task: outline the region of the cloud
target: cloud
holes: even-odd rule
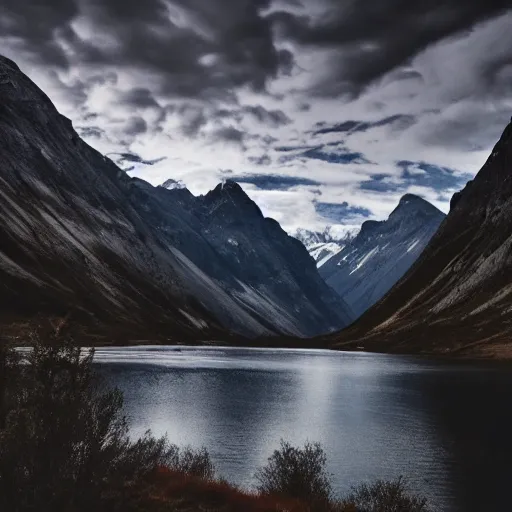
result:
[[[233,127],[225,127],[215,131],[213,134],[213,138],[216,140],[227,142],[229,143],[242,144],[244,137],[244,132]]]
[[[369,217],[372,213],[369,209],[351,205],[347,202],[339,203],[328,203],[315,201],[314,203],[315,209],[319,215],[325,219],[330,223],[335,224],[349,224],[356,217]]]
[[[121,95],[120,102],[127,105],[131,107],[140,108],[160,108],[159,104],[156,100],[151,91],[146,88],[139,87],[128,90]]]
[[[260,105],[254,106],[245,106],[241,111],[245,113],[254,117],[258,122],[272,126],[277,127],[286,125],[291,123],[289,117],[280,110],[267,110]]]
[[[172,106],[168,108],[168,112],[176,112],[181,118],[181,129],[185,135],[190,137],[198,135],[200,129],[206,125],[208,121],[203,107],[199,105],[193,105],[185,104],[176,108]]]
[[[321,185],[321,183],[312,179],[295,177],[282,175],[253,174],[244,176],[236,175],[229,176],[231,179],[242,184],[251,184],[263,190],[288,190],[294,187],[301,186],[316,186]]]
[[[351,120],[347,121],[331,126],[324,126],[326,123],[321,123],[322,127],[313,133],[317,135],[332,133],[348,133],[365,132],[373,128],[388,125],[392,125],[402,129],[406,129],[416,122],[414,116],[397,114],[374,122],[355,121]]]
[[[280,29],[282,37],[307,47],[332,49],[329,59],[330,69],[323,80],[318,81],[314,90],[319,95],[359,94],[365,87],[392,70],[405,65],[414,57],[434,43],[469,29],[477,22],[491,18],[511,8],[508,0],[492,0],[484,2],[477,0],[431,0],[405,3],[401,0],[366,0],[364,8],[353,2],[337,2],[329,0],[321,0],[316,16],[296,15],[286,11],[274,12],[271,17]]]
[[[29,60],[52,66],[61,72],[72,71],[76,64],[89,69],[135,70],[151,82],[152,92],[139,86],[125,96],[124,100],[137,106],[150,106],[154,99],[153,93],[180,98],[233,99],[232,92],[234,88],[246,86],[255,91],[264,91],[269,80],[290,72],[294,58],[289,51],[274,44],[271,22],[263,16],[262,11],[269,3],[264,0],[215,0],[211,2],[180,0],[150,0],[141,3],[134,0],[49,0],[43,3],[37,0],[5,1],[0,6],[0,32],[14,52]]]
[[[306,150],[302,155],[310,159],[322,160],[327,162],[340,164],[355,163],[359,164],[370,163],[360,152],[351,152],[348,148],[342,147],[335,150],[329,150],[328,146],[325,146]]]
[[[271,158],[267,155],[261,155],[263,156],[258,156],[256,157],[252,156],[248,157],[249,162],[259,166],[267,166],[271,164],[272,163]]]
[[[365,2],[326,0],[152,0],[143,3],[132,0],[6,0],[0,3],[0,46],[48,95],[86,141],[102,152],[110,155],[132,175],[157,185],[169,179],[183,180],[194,193],[204,193],[231,171],[267,215],[274,217],[290,232],[299,227],[322,228],[329,222],[360,222],[368,217],[385,219],[404,192],[418,193],[446,212],[450,195],[479,170],[512,114],[512,9],[506,0],[432,0],[405,3],[401,0],[369,0]]]
[[[107,156],[114,160],[116,164],[127,172],[133,171],[137,166],[133,164],[139,164],[143,166],[152,166],[163,161],[167,157],[162,157],[149,160],[143,159],[140,155],[132,153],[128,153],[109,153],[105,156]]]
[[[141,117],[137,116],[133,116],[128,119],[124,128],[124,132],[129,135],[135,136],[146,132],[148,128],[146,121]]]
[[[388,174],[374,174],[367,180],[362,182],[359,187],[363,190],[371,190],[381,192],[401,192],[405,193],[410,187],[419,187],[428,188],[441,194],[446,191],[451,196],[450,192],[461,189],[472,178],[472,174],[468,173],[460,173],[455,170],[436,166],[423,162],[400,161],[396,164],[398,169],[400,169],[400,173],[395,176]]]
[[[77,132],[81,137],[89,139],[99,139],[104,136],[105,133],[104,130],[99,127],[95,126],[79,126],[75,128]]]

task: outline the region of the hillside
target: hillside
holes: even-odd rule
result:
[[[407,271],[420,255],[445,218],[442,212],[425,200],[412,194],[408,194],[402,197],[398,205],[386,221],[368,221],[364,222],[358,235],[338,252],[327,260],[319,269],[320,274],[326,281],[347,303],[357,317],[382,298]]]
[[[58,317],[70,315],[78,333],[104,342],[138,340],[182,341],[215,338],[226,339],[232,332],[250,337],[281,334],[303,337],[341,328],[351,320],[349,309],[323,281],[304,247],[285,233],[274,220],[264,218],[258,208],[235,183],[217,189],[197,199],[187,189],[176,187],[154,187],[141,180],[131,178],[108,159],[83,142],[73,128],[71,121],[58,113],[48,97],[9,60],[0,57],[0,263],[0,322],[5,332],[23,333],[26,325],[41,316]]]
[[[512,122],[506,128],[487,161],[474,180],[470,181],[462,191],[453,197],[449,214],[423,253],[405,277],[379,302],[350,327],[329,339],[336,348],[351,348],[362,347],[366,350],[402,352],[424,352],[475,356],[512,357],[512,225]]]

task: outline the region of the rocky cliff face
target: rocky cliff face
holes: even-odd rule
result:
[[[384,296],[387,291],[400,279],[416,260],[439,227],[445,215],[432,205],[418,196],[407,194],[400,200],[399,204],[386,221],[366,221],[362,226],[360,233],[348,244],[319,268],[320,273],[326,281],[349,305],[356,316],[360,315]]]
[[[264,219],[255,204],[239,189],[231,207],[221,200],[227,192],[217,189],[203,198],[195,198],[188,190],[178,187],[153,187],[143,181],[130,178],[110,161],[83,142],[74,130],[70,121],[59,114],[50,101],[10,60],[0,57],[0,270],[0,320],[3,325],[21,324],[37,315],[60,316],[70,314],[82,332],[110,339],[195,338],[222,335],[228,330],[251,336],[281,333],[304,336],[341,327],[349,321],[348,309],[321,280],[305,250],[286,235],[273,220]],[[251,233],[243,229],[254,229],[260,238],[250,247]],[[261,250],[259,245],[265,236],[272,237]],[[295,259],[303,264],[302,268],[289,262]]]
[[[236,182],[231,181],[221,184],[204,196],[195,197],[186,189],[167,189],[163,187],[154,188],[138,179],[132,197],[134,204],[142,205],[150,222],[170,244],[224,289],[267,330],[297,336],[312,335],[316,332],[333,330],[336,324],[348,324],[352,318],[350,310],[322,280],[306,250],[299,242],[285,233],[276,221],[263,217],[261,211]]]
[[[386,297],[372,308],[352,326],[332,339],[340,346],[363,346],[369,349],[396,351],[416,351],[481,354],[511,357],[512,318],[512,123],[506,129],[486,163],[473,181],[469,182],[463,191],[454,196],[448,217],[414,266]]]

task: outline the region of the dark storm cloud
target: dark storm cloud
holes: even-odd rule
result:
[[[291,176],[279,175],[252,174],[245,176],[231,176],[230,179],[242,183],[252,184],[263,190],[288,190],[297,186],[318,186],[322,184],[317,181],[305,178],[296,178]]]
[[[0,34],[7,35],[20,40],[27,47],[37,53],[45,63],[65,67],[69,64],[63,50],[57,43],[54,36],[56,32],[65,30],[73,19],[79,12],[77,4],[72,0],[53,0],[46,2],[42,2],[35,0],[3,0],[0,5]]]
[[[300,16],[286,10],[265,12],[272,4],[271,0],[147,0],[143,2],[125,0],[4,0],[0,6],[0,34],[16,38],[46,64],[67,67],[79,63],[138,68],[147,71],[164,93],[185,97],[227,97],[235,87],[248,85],[258,90],[264,90],[268,79],[291,71],[294,61],[292,53],[276,45],[275,33],[302,45],[334,50],[329,70],[316,92],[328,94],[356,92],[387,72],[395,70],[394,80],[422,79],[415,71],[396,70],[420,51],[437,41],[470,28],[475,24],[510,7],[510,0],[426,0],[419,2],[400,0],[366,0],[363,5],[355,0],[323,0],[330,7],[321,18],[313,18],[311,6],[316,4],[315,0],[280,2],[280,7],[305,5]],[[85,36],[71,21],[86,20],[90,34]],[[500,63],[495,63],[482,73],[494,76]]]
[[[332,0],[331,7],[322,18],[314,21],[306,16],[299,17],[284,11],[272,13],[272,18],[283,36],[304,45],[338,50],[333,56],[331,62],[332,71],[318,87],[316,92],[323,95],[338,95],[344,93],[357,94],[366,86],[386,73],[406,63],[415,55],[437,41],[471,28],[477,23],[511,8],[509,0],[425,0],[417,3],[406,0],[366,0],[363,4],[357,0],[346,0],[342,2]]]
[[[109,153],[105,156],[108,156],[112,159],[122,168],[127,171],[133,169],[133,167],[125,168],[126,164],[132,164],[136,163],[151,166],[162,161],[166,159],[166,157],[162,157],[154,159],[144,159],[139,155],[135,153],[131,152],[124,152],[122,153]]]
[[[76,129],[77,133],[82,137],[99,139],[101,138],[105,135],[105,131],[99,127],[97,126],[85,126],[87,127],[77,126]]]
[[[152,94],[151,91],[145,88],[135,88],[123,93],[119,102],[136,108],[160,108],[160,106]]]
[[[232,119],[241,122],[245,119],[249,118],[270,127],[275,128],[291,123],[291,119],[281,110],[275,109],[269,110],[260,105],[246,105],[235,109],[228,109],[224,108],[216,110],[212,116],[216,119]]]
[[[273,144],[278,141],[278,139],[268,134],[265,135],[260,137],[260,140],[267,146],[269,146]]]
[[[370,163],[361,152],[352,152],[345,148],[343,150],[335,152],[330,152],[328,146],[322,146],[317,148],[311,149],[301,154],[301,156],[311,159],[319,160],[331,163],[342,164],[356,163],[359,164]]]
[[[242,109],[243,114],[244,113],[254,117],[254,118],[261,123],[276,127],[282,126],[290,123],[291,121],[289,117],[280,110],[268,110],[260,106],[247,106]]]
[[[255,157],[249,157],[248,160],[252,163],[259,166],[267,166],[271,164],[271,158],[267,155],[261,155],[263,156]]]
[[[148,130],[148,126],[145,120],[138,116],[134,116],[129,118],[125,124],[123,132],[128,135],[135,136],[144,133]]]
[[[462,189],[466,182],[472,178],[471,174],[458,172],[452,169],[437,166],[423,162],[399,161],[396,166],[401,170],[398,182],[391,175],[382,173],[372,175],[369,180],[365,181],[360,184],[360,189],[381,192],[403,192],[411,186],[417,186],[430,188],[440,193],[448,189]]]
[[[282,146],[274,147],[275,151],[282,152],[288,152],[304,150],[314,149],[318,147],[318,146],[303,145],[299,145],[297,146]]]
[[[237,161],[246,163],[233,174],[256,173],[239,178],[264,190],[288,190],[311,199],[311,188],[324,180],[323,173],[345,173],[343,183],[328,185],[338,193],[325,200],[348,200],[341,204],[315,202],[317,214],[332,223],[371,214],[368,210],[353,205],[370,205],[375,214],[383,215],[367,198],[418,186],[438,192],[461,187],[467,175],[454,170],[411,160],[435,161],[450,167],[459,155],[466,166],[472,165],[469,151],[490,148],[511,115],[503,99],[512,97],[512,37],[505,17],[477,26],[511,5],[509,0],[364,0],[4,0],[0,2],[0,45],[60,104],[66,107],[65,115],[74,118],[78,131],[102,151],[116,151],[120,165],[137,169],[155,162],[131,152],[131,145],[146,156],[167,155],[183,166],[183,175],[199,168],[201,177],[190,176],[200,187],[206,177]],[[164,165],[142,171],[160,184],[166,179]],[[363,95],[344,111],[343,101]],[[292,207],[291,219],[282,222],[301,223]],[[287,78],[273,83],[273,79],[288,74]]]
[[[218,140],[240,144],[244,141],[244,132],[241,131],[233,127],[225,127],[219,129],[214,132],[213,138]]]
[[[484,150],[493,146],[500,137],[504,128],[508,123],[512,115],[512,106],[505,106],[498,111],[491,111],[481,108],[481,104],[470,108],[466,108],[455,118],[440,118],[432,126],[426,125],[424,129],[419,135],[422,142],[427,145],[440,146],[447,146],[464,151]],[[511,97],[512,88],[507,92]],[[509,84],[512,86],[512,77]]]
[[[390,116],[375,122],[367,122],[350,120],[330,126],[326,126],[322,122],[322,127],[316,130],[313,134],[318,135],[332,133],[348,133],[346,134],[361,132],[365,132],[373,128],[390,125],[398,129],[405,129],[411,126],[415,123],[415,117],[410,115],[402,115],[399,114]]]
[[[350,205],[346,202],[340,203],[331,203],[314,201],[315,209],[319,215],[328,221],[334,223],[343,223],[353,217],[369,217],[372,213],[369,209],[363,208]]]
[[[189,97],[226,95],[232,87],[248,85],[257,90],[264,90],[268,79],[290,71],[293,61],[291,53],[274,45],[271,21],[264,17],[263,10],[269,6],[268,0],[216,0],[212,1],[194,0],[172,0],[168,2],[149,0],[142,2],[131,0],[51,0],[44,2],[37,0],[5,0],[0,7],[0,26],[3,35],[17,37],[23,40],[24,47],[39,56],[44,63],[66,67],[78,63],[135,67],[158,76],[162,92]],[[86,20],[91,34],[87,37],[70,22],[77,19]]]

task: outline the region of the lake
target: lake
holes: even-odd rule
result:
[[[167,434],[173,443],[208,447],[220,475],[234,483],[249,487],[254,485],[253,474],[279,444],[281,438],[298,445],[308,440],[321,442],[328,456],[328,465],[336,491],[341,494],[360,482],[406,476],[411,489],[422,493],[443,512],[484,512],[512,510],[508,487],[512,482],[512,370],[510,366],[487,363],[448,362],[405,356],[306,350],[247,349],[208,347],[113,347],[97,349],[95,358],[107,383],[116,385],[124,392],[126,412],[133,436],[150,429],[157,435]]]

